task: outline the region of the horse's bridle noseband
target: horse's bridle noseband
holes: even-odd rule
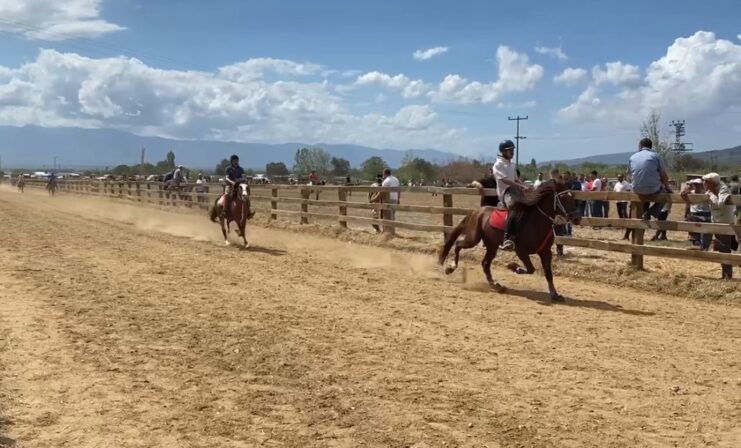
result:
[[[540,206],[536,206],[540,213],[551,221],[553,225],[560,225],[567,224],[564,222],[557,222],[558,218],[562,215],[568,222],[572,219],[570,215],[566,210],[561,201],[561,196],[572,195],[574,194],[569,190],[565,190],[558,193],[554,193],[554,210],[555,216],[553,217],[550,216],[543,211]],[[573,212],[577,213],[578,211]]]

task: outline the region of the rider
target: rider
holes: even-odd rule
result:
[[[178,165],[176,169],[173,173],[172,183],[173,187],[177,188],[183,180],[184,178],[183,165]]]
[[[522,190],[531,188],[528,185],[521,181],[518,174],[516,165],[512,162],[515,146],[511,140],[504,140],[499,145],[499,154],[496,162],[493,167],[493,171],[497,182],[497,190],[500,201],[500,205],[509,209],[510,211],[507,222],[504,241],[500,247],[503,250],[514,250],[515,246],[514,242],[516,235],[516,218],[513,208],[516,201],[520,198]]]
[[[226,211],[228,210],[231,203],[231,199],[232,193],[241,182],[244,182],[245,171],[239,164],[239,157],[235,154],[230,157],[230,165],[226,170],[226,179],[232,182],[228,182],[225,189],[222,213],[222,217],[226,217]]]

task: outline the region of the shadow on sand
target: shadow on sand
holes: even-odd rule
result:
[[[252,245],[246,248],[241,245],[236,245],[232,246],[235,247],[242,251],[250,252],[255,253],[259,253],[277,257],[284,256],[288,253],[285,250],[269,248],[260,246]]]
[[[637,310],[626,309],[618,305],[614,305],[607,302],[594,300],[583,300],[564,296],[564,302],[554,302],[549,299],[549,293],[529,290],[521,290],[508,287],[505,294],[511,295],[528,299],[537,302],[542,305],[549,306],[563,306],[584,308],[588,308],[603,311],[617,312],[629,315],[642,316],[654,316],[655,312],[648,312]]]
[[[13,424],[9,419],[3,416],[0,416],[0,448],[10,448],[16,446],[16,441],[8,437],[4,436],[4,434],[9,426]]]

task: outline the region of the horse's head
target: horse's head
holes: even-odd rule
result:
[[[581,219],[581,214],[578,208],[574,195],[569,186],[563,183],[554,181],[554,210],[556,214],[561,216],[576,225],[578,225]]]
[[[245,183],[240,183],[239,185],[239,189],[238,194],[240,199],[245,202],[249,200],[250,195],[250,191],[249,186]]]

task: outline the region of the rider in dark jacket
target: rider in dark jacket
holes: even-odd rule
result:
[[[224,198],[222,212],[222,217],[226,217],[226,212],[230,206],[233,193],[240,183],[244,182],[245,171],[239,164],[239,157],[233,154],[230,158],[230,165],[226,170],[226,177],[227,183]]]

